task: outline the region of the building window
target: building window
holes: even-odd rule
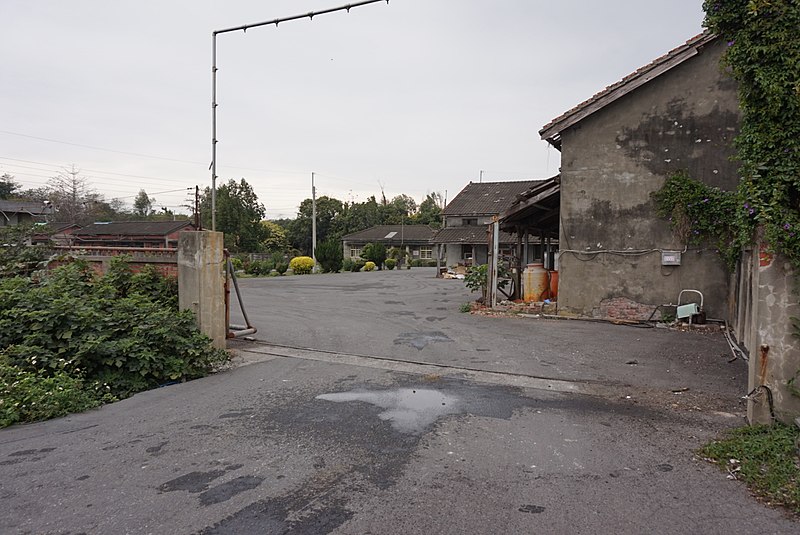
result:
[[[462,244],[461,249],[461,259],[466,260],[472,260],[473,250],[473,246],[471,245]]]
[[[478,226],[478,219],[476,218],[463,218],[462,221],[462,226]]]
[[[362,249],[361,248],[351,247],[350,250],[350,258],[355,259],[360,258],[361,256]]]
[[[432,246],[421,246],[420,249],[420,258],[423,259],[432,259],[433,255],[432,254],[433,250]]]

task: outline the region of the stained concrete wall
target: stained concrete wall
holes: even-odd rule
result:
[[[800,339],[794,336],[791,317],[800,317],[800,307],[795,289],[797,275],[784,258],[770,254],[763,245],[757,252],[746,251],[739,274],[738,307],[735,328],[736,336],[749,352],[749,368],[748,391],[753,394],[748,398],[748,418],[751,423],[768,423],[772,420],[769,395],[759,386],[766,386],[771,394],[775,417],[787,424],[800,415],[800,377]]]
[[[195,314],[198,328],[212,339],[215,347],[225,349],[227,330],[225,308],[225,277],[223,232],[206,231],[180,232],[178,246],[178,272],[179,306],[181,310],[190,308]]]
[[[731,161],[733,139],[738,132],[739,116],[736,84],[722,72],[719,62],[725,44],[718,40],[709,44],[696,56],[649,82],[562,132],[561,202],[559,313],[593,316],[648,317],[655,305],[676,302],[681,289],[696,289],[703,292],[708,317],[727,318],[729,275],[713,249],[689,248],[683,255],[681,267],[661,266],[660,250],[682,250],[684,246],[673,235],[667,221],[656,216],[651,194],[660,188],[668,176],[679,170],[688,170],[691,176],[708,184],[730,190],[735,189],[737,182],[737,164]],[[647,254],[631,255],[632,251],[651,250]]]

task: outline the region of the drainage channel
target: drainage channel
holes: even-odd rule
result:
[[[472,368],[424,363],[383,357],[356,355],[305,348],[273,345],[261,342],[249,342],[248,347],[237,347],[235,351],[249,355],[242,355],[233,362],[239,365],[245,365],[276,358],[292,358],[380,369],[412,374],[425,375],[451,376],[486,383],[567,393],[590,395],[600,395],[612,385],[588,381],[570,381],[513,373],[485,371]]]

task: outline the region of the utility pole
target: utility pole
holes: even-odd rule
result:
[[[482,170],[480,170],[479,181],[479,183],[482,183],[482,178],[484,171]]]
[[[199,208],[200,204],[199,197],[199,185],[196,185],[195,188],[194,211],[195,226],[197,230],[202,230],[200,220],[201,222],[200,216],[200,212]]]
[[[311,174],[312,190],[312,257],[314,261],[314,266],[312,270],[314,272],[316,272],[316,244],[317,240],[316,223],[316,200],[314,178],[315,173],[313,171]]]

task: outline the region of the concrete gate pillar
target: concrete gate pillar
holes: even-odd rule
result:
[[[748,419],[751,424],[771,423],[770,407],[774,410],[776,419],[788,424],[800,415],[800,398],[797,394],[800,380],[800,341],[794,334],[791,318],[800,316],[800,305],[794,292],[796,275],[787,260],[781,256],[770,253],[763,244],[752,260],[752,315],[750,319],[749,349],[750,353],[748,391],[752,393],[748,401]],[[762,385],[769,389],[769,394],[759,390]]]
[[[226,345],[227,326],[225,324],[225,275],[223,233],[208,231],[188,231],[179,233],[178,252],[178,273],[179,309],[191,309],[195,314],[198,327],[202,332],[211,338],[215,347],[224,349]]]

